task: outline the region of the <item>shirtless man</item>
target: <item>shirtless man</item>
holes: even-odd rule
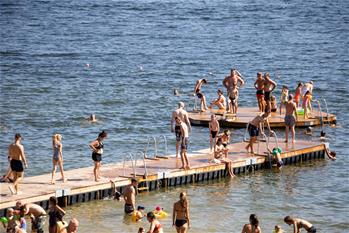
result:
[[[78,228],[79,224],[79,222],[76,218],[72,218],[69,223],[67,227],[59,233],[77,233]]]
[[[13,183],[14,189],[12,186],[8,186],[12,194],[19,194],[22,193],[18,191],[19,182],[23,179],[24,170],[23,166],[23,162],[25,166],[27,169],[27,161],[24,152],[24,148],[22,144],[21,143],[21,139],[22,139],[21,135],[17,133],[16,135],[15,133],[15,142],[9,146],[8,151],[8,152],[10,159],[10,166],[12,171],[14,175],[14,185]]]
[[[265,73],[264,76],[264,99],[266,103],[265,110],[265,112],[269,112],[271,111],[271,107],[270,98],[271,98],[272,92],[276,87],[276,83],[272,80],[271,81],[269,73]]]
[[[296,105],[293,101],[293,96],[291,93],[288,97],[288,101],[285,104],[286,111],[284,121],[285,119],[285,124],[286,128],[285,133],[286,131],[285,142],[288,142],[288,135],[289,129],[291,130],[292,138],[292,143],[296,142],[295,141],[295,128],[296,122],[298,119],[297,113],[297,109]]]
[[[211,117],[211,121],[209,122],[210,138],[210,150],[212,153],[212,150],[216,144],[216,138],[219,133],[220,129],[220,126],[218,121],[215,115],[216,114],[212,114]]]
[[[185,110],[184,109],[185,106],[183,102],[179,102],[178,105],[178,110],[177,108],[174,112],[173,110],[171,121],[171,132],[175,132],[176,136],[176,158],[178,158],[179,147],[181,138],[180,129],[180,127],[176,122],[175,118],[178,117],[180,118],[182,122],[185,122],[190,132],[191,130],[191,126],[188,115],[187,111]]]
[[[261,72],[258,72],[257,74],[257,78],[254,84],[255,89],[257,90],[256,93],[257,100],[259,109],[260,112],[264,112],[264,83],[265,81]]]
[[[231,69],[231,73],[230,75],[225,77],[222,83],[225,88],[226,86],[227,91],[227,95],[230,101],[231,101],[231,92],[236,88],[234,87],[238,87],[238,83],[240,82],[240,86],[241,88],[244,84],[244,81],[239,74],[236,69]],[[228,108],[228,112],[230,112],[232,111],[229,104]]]
[[[248,145],[245,147],[248,153],[249,153],[249,147],[250,149],[252,154],[254,154],[253,145],[256,141],[260,131],[263,132],[264,128],[264,124],[262,123],[266,122],[270,133],[274,132],[272,130],[271,132],[270,126],[268,120],[269,113],[262,113],[258,115],[253,119],[253,120],[249,122],[248,128],[249,136],[250,134],[250,139]]]
[[[301,228],[303,228],[309,233],[316,233],[316,228],[309,222],[303,219],[290,217],[291,216],[286,216],[283,221],[289,225],[293,225],[293,232],[295,233],[299,233],[301,232]]]
[[[136,209],[136,190],[138,186],[138,182],[136,179],[132,179],[131,182],[126,188],[124,192],[124,198],[125,202],[124,211],[126,214],[131,215]]]
[[[206,99],[204,95],[202,94],[201,89],[202,84],[206,84],[207,82],[207,80],[205,79],[201,79],[197,80],[194,90],[194,92],[200,100],[200,107],[201,111],[205,111],[207,110]]]
[[[175,117],[177,118],[175,119],[177,124],[180,125],[181,135],[181,152],[180,150],[182,166],[180,169],[189,169],[190,167],[189,162],[187,156],[187,150],[189,142],[189,133],[187,125],[184,122],[183,123],[179,117]]]
[[[26,215],[30,215],[32,226],[32,232],[43,233],[44,231],[44,226],[46,217],[46,213],[44,209],[40,206],[36,204],[29,203],[24,205],[24,212]]]
[[[218,98],[211,102],[210,109],[214,105],[218,106],[219,110],[226,110],[226,99],[223,95],[223,92],[220,90],[218,90],[217,93],[218,94]]]

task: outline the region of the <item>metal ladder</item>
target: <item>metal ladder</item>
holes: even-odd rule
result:
[[[169,157],[165,155],[168,155],[168,147],[167,140],[165,135],[160,135],[157,140],[157,149],[158,149],[160,145],[161,139],[163,139],[165,147],[165,151],[164,155],[156,155],[156,158],[159,158],[168,159]]]
[[[149,137],[148,138],[147,143],[144,150],[144,158],[147,159],[154,160],[158,160],[158,158],[156,158],[157,154],[157,145],[156,138],[153,136]],[[154,153],[153,157],[149,157],[147,153],[148,151],[148,147],[149,149],[150,144],[153,140],[154,144]]]

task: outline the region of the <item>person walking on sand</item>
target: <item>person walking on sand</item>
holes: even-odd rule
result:
[[[196,81],[196,84],[194,88],[194,92],[196,96],[200,99],[200,110],[203,112],[207,110],[206,99],[202,92],[201,93],[201,89],[202,85],[207,83],[207,80],[205,79],[200,79]]]
[[[24,172],[23,163],[26,168],[28,167],[27,165],[27,161],[25,156],[23,144],[22,146],[21,142],[22,138],[20,134],[18,133],[16,134],[15,135],[15,139],[14,143],[11,144],[8,149],[8,153],[10,158],[10,165],[12,172],[14,176],[14,182],[12,187],[10,184],[9,188],[12,194],[16,195],[21,193],[19,190],[19,184],[20,182],[23,178]]]
[[[187,156],[187,152],[189,141],[189,133],[187,125],[183,122],[182,123],[181,119],[178,117],[175,118],[177,125],[181,126],[180,127],[181,133],[181,149],[180,153],[181,157],[182,167],[179,169],[189,169],[190,167],[189,162]]]
[[[288,97],[288,101],[285,104],[286,111],[284,121],[285,119],[285,127],[286,125],[285,134],[286,132],[285,139],[286,144],[288,141],[288,134],[289,130],[291,130],[292,138],[292,143],[296,142],[295,141],[295,126],[298,119],[297,110],[296,104],[293,101],[293,96],[291,93]]]
[[[186,193],[182,192],[181,192],[179,196],[180,199],[174,204],[173,208],[172,225],[176,227],[176,229],[177,233],[186,233],[188,230],[190,226],[189,206]]]
[[[56,171],[57,165],[59,166],[61,172],[62,180],[63,182],[67,182],[66,181],[64,174],[63,165],[62,146],[61,139],[62,141],[62,137],[60,134],[56,134],[52,136],[53,152],[53,166],[52,173],[51,184],[55,184],[55,179],[54,179]]]
[[[283,221],[289,225],[293,225],[293,232],[295,233],[299,233],[301,232],[301,228],[303,228],[309,233],[316,233],[316,228],[309,222],[303,219],[291,217],[290,216],[286,216]]]
[[[270,75],[269,73],[265,73],[264,76],[264,99],[266,103],[265,108],[265,112],[270,112],[271,110],[271,104],[270,99],[271,101],[272,92],[276,87],[277,86],[275,82],[274,81],[270,79]]]
[[[261,72],[258,72],[257,74],[257,78],[254,84],[255,89],[258,91],[256,91],[257,103],[258,101],[259,112],[264,112],[264,81],[265,83],[263,76]]]
[[[173,110],[171,121],[171,132],[175,132],[176,138],[176,158],[178,158],[180,141],[181,139],[181,134],[180,125],[177,124],[175,118],[176,120],[176,117],[180,118],[182,122],[185,122],[190,132],[191,130],[191,126],[188,115],[187,111],[184,109],[185,105],[183,102],[179,102],[178,105],[178,110],[177,108],[174,112]]]
[[[274,132],[272,130],[271,132],[270,126],[268,121],[269,113],[262,113],[258,115],[253,119],[253,120],[249,122],[248,126],[248,130],[250,137],[249,143],[248,144],[245,148],[249,154],[249,148],[252,154],[254,154],[253,145],[257,140],[258,135],[259,137],[259,132],[264,130],[264,122],[266,122],[270,133]]]
[[[138,182],[135,178],[131,179],[131,184],[130,184],[126,187],[123,195],[124,195],[125,204],[124,207],[124,212],[129,215],[131,215],[136,209],[136,196],[138,184]]]
[[[255,214],[251,214],[249,218],[249,222],[250,222],[249,224],[245,224],[242,230],[242,233],[262,233],[262,231],[259,225],[259,221],[256,215]]]
[[[97,182],[99,181],[101,177],[100,174],[100,169],[102,158],[103,150],[104,146],[103,141],[107,136],[107,133],[103,130],[100,134],[99,132],[98,138],[90,143],[90,147],[92,150],[92,158],[94,162],[94,167],[93,171],[95,180]]]
[[[211,119],[209,123],[210,137],[210,152],[212,152],[212,150],[214,147],[216,143],[216,138],[218,135],[220,130],[220,126],[215,114],[212,114],[211,117]]]
[[[236,69],[231,69],[231,72],[229,76],[226,76],[222,82],[223,86],[226,87],[227,91],[227,95],[229,100],[231,101],[232,96],[233,97],[232,93],[235,88],[238,88],[238,83],[240,83],[240,87],[242,87],[244,84],[245,83],[241,76]],[[232,112],[232,110],[230,107],[230,103],[228,106],[228,112]]]

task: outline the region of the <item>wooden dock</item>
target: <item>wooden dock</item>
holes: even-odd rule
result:
[[[9,189],[9,183],[1,183],[0,204],[1,214],[4,214],[6,208],[15,206],[16,201],[20,201],[23,203],[37,203],[48,209],[48,200],[50,196],[54,196],[58,197],[60,205],[64,206],[76,203],[105,198],[110,195],[112,188],[111,180],[115,181],[115,186],[122,192],[125,186],[130,184],[130,179],[134,176],[134,172],[139,181],[139,189],[150,191],[161,187],[165,187],[197,182],[212,179],[217,179],[228,175],[228,171],[225,164],[219,164],[209,163],[208,159],[212,158],[208,148],[188,154],[191,167],[188,171],[180,169],[180,160],[172,156],[166,159],[150,160],[146,159],[137,161],[137,166],[133,168],[131,161],[127,161],[124,167],[123,163],[103,164],[101,171],[103,180],[99,182],[94,182],[93,177],[93,167],[88,167],[66,171],[67,182],[57,181],[55,185],[49,184],[51,174],[46,174],[30,177],[25,177],[19,188],[24,193],[17,195],[11,195]],[[267,146],[265,142],[260,142],[258,151],[258,143],[254,144],[255,151],[258,155],[248,154],[245,149],[246,142],[229,144],[229,159],[233,160],[232,165],[235,174],[250,172],[255,170],[271,168],[272,162],[267,155]],[[277,143],[282,150],[282,158],[285,165],[304,162],[308,160],[325,158],[325,145],[320,142],[297,141],[296,145],[281,143]],[[276,147],[276,142],[269,142],[269,148]],[[145,177],[145,170],[148,172]],[[145,160],[146,170],[144,165]]]
[[[248,107],[240,107],[236,116],[228,114],[224,111],[215,109],[209,109],[204,112],[198,111],[194,111],[188,112],[190,121],[192,125],[203,126],[208,126],[210,119],[212,113],[216,115],[221,127],[238,128],[244,128],[258,113],[258,108]],[[296,124],[296,127],[300,127],[317,126],[323,124],[336,124],[336,116],[332,114],[328,114],[324,112],[320,112],[317,110],[313,110],[311,113],[313,118],[305,119],[303,115],[300,115]],[[284,116],[285,111],[283,108],[283,114],[281,115],[277,112],[272,112],[269,121],[271,128],[278,128],[285,127],[284,120],[285,114]]]

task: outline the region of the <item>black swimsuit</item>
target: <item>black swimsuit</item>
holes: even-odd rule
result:
[[[98,152],[93,151],[92,153],[92,157],[93,161],[98,162],[102,161],[102,154],[96,153]],[[97,150],[102,149],[104,148],[104,144],[101,142],[98,143],[100,144],[96,147],[95,147]]]
[[[10,164],[11,170],[17,172],[23,172],[24,170],[22,161],[20,160],[11,159]]]
[[[176,219],[175,223],[176,227],[181,227],[187,223],[187,220],[180,219]]]

